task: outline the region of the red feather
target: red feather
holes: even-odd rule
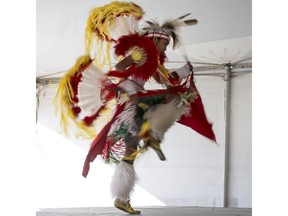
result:
[[[128,69],[122,72],[116,71],[116,70],[108,72],[108,75],[120,78],[126,78],[132,75],[136,76],[135,77],[146,81],[147,80],[154,74],[158,66],[158,52],[154,44],[149,38],[141,36],[138,34],[132,34],[130,35],[124,36],[120,38],[119,37],[118,44],[115,45],[115,54],[118,56],[126,56],[127,52],[131,50],[132,48],[137,47],[141,48],[143,49],[145,53],[147,58],[145,62],[145,63],[140,66],[139,66],[135,64],[131,65]]]

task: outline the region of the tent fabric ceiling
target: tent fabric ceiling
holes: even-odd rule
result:
[[[153,19],[161,23],[168,19],[175,18],[188,13],[192,14],[188,17],[198,19],[198,25],[190,27],[183,27],[180,34],[188,56],[191,61],[217,64],[221,64],[226,62],[236,62],[246,58],[251,58],[252,44],[252,0],[177,0],[147,0],[143,1],[139,0],[134,1],[146,12],[140,24],[146,20]],[[87,20],[90,10],[95,7],[102,6],[111,2],[106,0],[37,0],[36,5],[36,61],[37,77],[50,77],[62,75],[66,71],[73,65],[77,57],[84,54],[84,34]],[[168,60],[175,61],[184,61],[179,49],[174,51],[170,45],[167,50]]]

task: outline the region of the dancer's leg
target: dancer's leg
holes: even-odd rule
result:
[[[130,137],[128,145],[130,146],[126,146],[125,156],[124,157],[117,166],[117,167],[114,174],[112,178],[111,188],[112,198],[116,197],[114,204],[115,207],[130,214],[141,214],[141,212],[133,209],[130,203],[130,197],[132,192],[133,192],[137,178],[133,164],[138,153],[137,148],[138,142],[138,138],[134,137]]]

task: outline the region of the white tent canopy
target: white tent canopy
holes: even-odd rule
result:
[[[182,43],[185,47],[187,55],[191,61],[220,64],[239,61],[243,59],[251,58],[252,42],[251,44],[252,28],[252,0],[215,0],[182,0],[178,1],[172,0],[166,0],[164,1],[158,0],[133,1],[141,6],[145,12],[142,21],[153,19],[162,22],[168,19],[175,18],[188,13],[192,13],[189,18],[197,18],[199,23],[195,26],[182,28],[181,33]],[[84,54],[84,33],[89,12],[92,8],[105,5],[113,1],[96,0],[98,1],[84,0],[60,0],[52,0],[48,1],[42,0],[37,0],[37,77],[41,77],[54,74],[60,71],[60,76],[73,65],[77,57]],[[182,55],[179,55],[179,50],[172,51],[171,44],[167,51],[168,58],[172,61],[180,60],[184,62]]]

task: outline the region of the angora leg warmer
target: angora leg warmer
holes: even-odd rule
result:
[[[121,160],[119,164],[118,164],[114,174],[112,178],[111,186],[111,190],[112,196],[114,199],[116,197],[124,201],[126,201],[131,198],[130,197],[131,192],[134,190],[135,183],[137,179],[136,172],[135,174],[134,166],[126,162],[122,161]]]
[[[176,97],[168,103],[164,104],[159,104],[149,111],[148,116],[151,127],[151,129],[153,132],[152,136],[156,139],[161,140],[162,140],[166,131],[177,121],[187,108],[188,107],[183,105],[178,107],[177,103],[179,103],[179,98]]]

